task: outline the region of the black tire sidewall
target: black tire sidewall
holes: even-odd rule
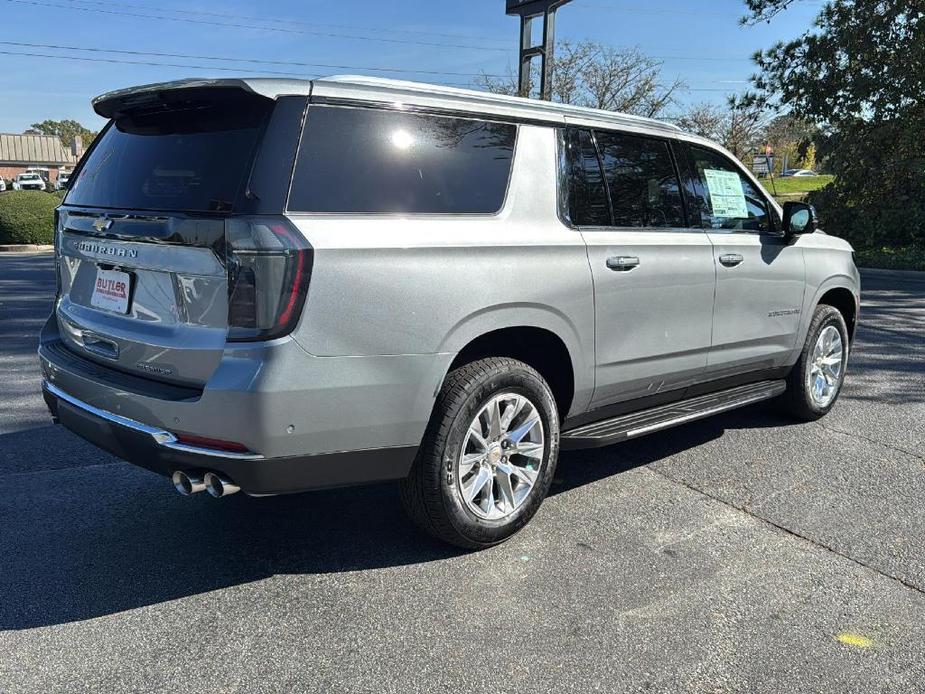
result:
[[[454,418],[440,455],[442,462],[439,487],[447,517],[454,529],[472,543],[487,546],[503,541],[522,528],[535,514],[549,490],[554,474],[558,456],[559,436],[559,423],[555,402],[547,385],[530,368],[514,368],[494,371],[476,385],[455,412],[446,413]],[[466,507],[457,489],[456,460],[469,426],[481,408],[494,396],[504,392],[512,392],[528,398],[538,411],[544,431],[545,445],[541,469],[536,483],[525,503],[510,516],[499,520],[489,520],[478,517]]]
[[[794,375],[799,379],[799,383],[791,383],[792,387],[798,387],[801,406],[806,409],[806,413],[814,418],[822,417],[831,410],[839,398],[847,370],[849,352],[850,354],[848,332],[843,318],[837,310],[829,306],[820,306],[812,323],[797,370]],[[812,357],[814,348],[820,334],[827,326],[834,326],[838,331],[842,339],[843,359],[842,369],[837,383],[835,397],[824,407],[818,405],[812,397],[809,387],[809,372],[812,366]]]

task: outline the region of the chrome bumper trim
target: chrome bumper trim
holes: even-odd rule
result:
[[[262,460],[264,456],[253,453],[240,453],[193,446],[180,442],[171,432],[153,427],[129,418],[97,408],[65,392],[43,378],[42,387],[56,397],[83,411],[118,425],[150,436],[156,444],[170,449],[192,454],[239,460]]]

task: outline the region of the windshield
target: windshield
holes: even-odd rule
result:
[[[69,205],[150,210],[207,211],[230,211],[246,180],[263,125],[272,105],[270,100],[251,98],[217,102],[187,102],[165,109],[122,115],[108,126],[70,187],[64,203]]]
[[[41,178],[36,174],[21,174],[20,176],[19,174],[19,179],[23,181],[34,180],[38,180]]]

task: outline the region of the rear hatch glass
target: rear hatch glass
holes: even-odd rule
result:
[[[214,88],[161,93],[121,109],[99,138],[73,179],[58,217],[60,299],[57,305],[58,328],[66,347],[86,358],[132,374],[179,385],[202,386],[221,360],[228,332],[228,285],[226,230],[230,214],[247,208],[246,186],[266,127],[273,118],[274,101],[237,89]]]
[[[65,204],[118,209],[223,212],[232,210],[245,182],[260,136],[273,102],[267,99],[219,93],[202,97],[157,104],[126,113],[112,122],[95,145],[66,196]]]

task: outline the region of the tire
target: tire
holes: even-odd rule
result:
[[[800,357],[787,377],[787,390],[782,397],[781,402],[786,413],[803,421],[814,421],[824,416],[831,410],[838,398],[843,384],[848,361],[849,339],[846,324],[840,312],[832,306],[818,305],[815,310]],[[836,378],[825,378],[827,384],[831,379],[831,393],[822,401],[814,396],[811,380],[815,380],[813,372],[817,344],[823,332],[828,331],[827,335],[832,335],[830,328],[836,330],[840,339],[841,364]],[[832,375],[826,372],[823,377]]]
[[[445,542],[467,549],[481,549],[501,543],[516,533],[533,517],[547,494],[554,474],[559,448],[559,422],[556,404],[548,384],[533,368],[515,359],[492,357],[466,364],[449,373],[437,398],[434,410],[409,476],[401,484],[402,502],[411,519],[427,533]],[[464,497],[480,483],[481,491],[469,502]],[[514,414],[508,430],[503,423],[509,406]],[[491,416],[498,413],[499,429],[491,432]],[[470,468],[468,461],[480,456],[485,442],[485,455]],[[517,471],[511,475],[502,471],[516,467]],[[491,433],[502,434],[495,443]],[[529,450],[529,456],[517,452]]]

